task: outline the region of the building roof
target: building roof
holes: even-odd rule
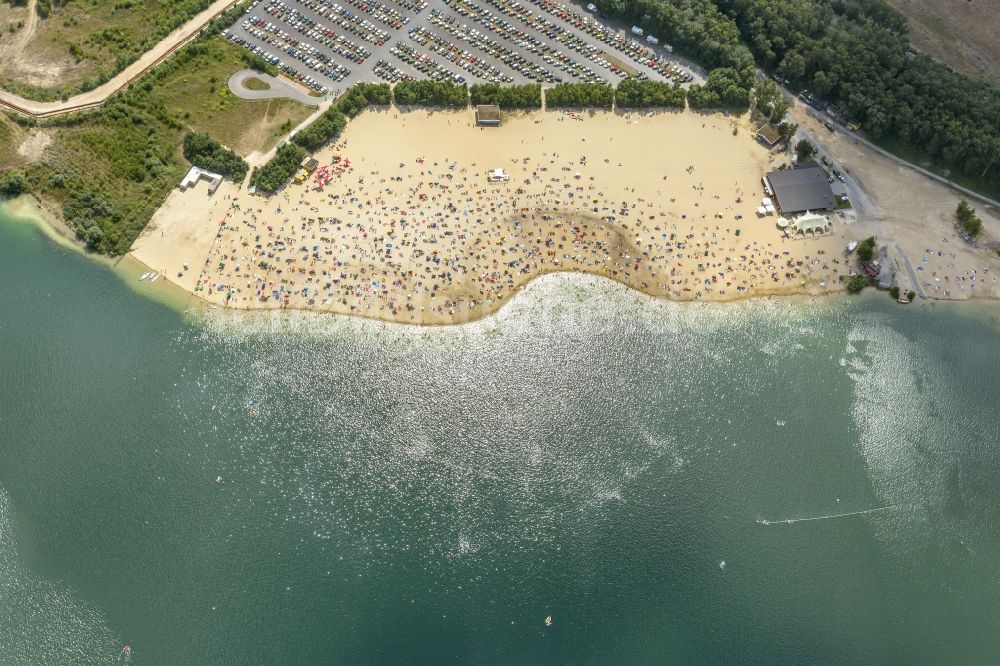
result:
[[[776,126],[772,124],[765,124],[757,130],[756,137],[769,147],[773,146],[780,140],[781,136],[780,132]]]
[[[481,123],[500,124],[500,110],[498,105],[477,105],[476,110],[477,123]]]
[[[310,171],[314,170],[318,165],[318,160],[311,156],[306,156],[302,161],[300,165],[303,168]]]
[[[767,183],[777,199],[779,207],[784,214],[810,210],[834,210],[836,203],[830,185],[822,168],[814,162],[808,161],[800,164],[797,168],[771,172],[766,175]]]

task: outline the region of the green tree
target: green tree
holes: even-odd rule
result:
[[[0,195],[10,197],[14,197],[23,193],[27,188],[25,177],[21,171],[14,169],[6,169],[0,176]]]
[[[817,148],[809,141],[805,139],[801,139],[795,146],[795,150],[799,163],[810,159],[817,154]]]
[[[863,262],[867,262],[872,260],[875,254],[876,246],[877,248],[875,236],[872,236],[862,241],[858,246],[856,251],[859,259]]]
[[[782,141],[787,143],[794,135],[798,127],[796,123],[782,122],[777,127],[781,140]]]
[[[787,111],[789,105],[784,99],[776,83],[767,79],[756,81],[751,92],[751,99],[754,107],[772,123],[780,122]]]

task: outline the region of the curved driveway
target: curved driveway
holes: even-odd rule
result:
[[[311,106],[318,106],[328,98],[313,96],[296,87],[285,80],[263,73],[248,69],[236,72],[228,79],[228,87],[233,94],[241,98],[251,100],[280,99],[290,99]],[[246,87],[245,82],[249,79],[258,79],[268,84],[270,88],[266,90],[254,90]]]

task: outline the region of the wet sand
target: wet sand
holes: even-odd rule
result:
[[[859,232],[831,214],[833,232],[813,238],[784,239],[775,217],[755,214],[763,193],[761,176],[783,159],[755,143],[748,119],[683,112],[641,114],[537,112],[505,115],[502,128],[475,128],[472,112],[391,111],[366,111],[350,123],[340,142],[315,154],[330,175],[324,186],[315,175],[270,197],[254,196],[245,190],[215,193],[210,211],[192,211],[181,206],[157,215],[155,227],[137,243],[136,257],[156,256],[168,278],[190,284],[194,270],[200,271],[193,289],[203,300],[236,308],[292,308],[334,312],[408,323],[441,324],[475,320],[496,310],[534,277],[554,271],[580,271],[601,275],[652,295],[679,300],[719,301],[773,294],[820,294],[844,288],[840,278],[850,272],[842,248]],[[488,183],[489,170],[506,169],[509,182]],[[217,232],[206,257],[204,234]],[[173,264],[182,258],[191,265],[188,273]]]

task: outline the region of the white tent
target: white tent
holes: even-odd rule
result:
[[[821,215],[811,213],[807,211],[807,213],[795,219],[792,224],[796,232],[800,233],[825,231],[830,224],[829,218]]]

